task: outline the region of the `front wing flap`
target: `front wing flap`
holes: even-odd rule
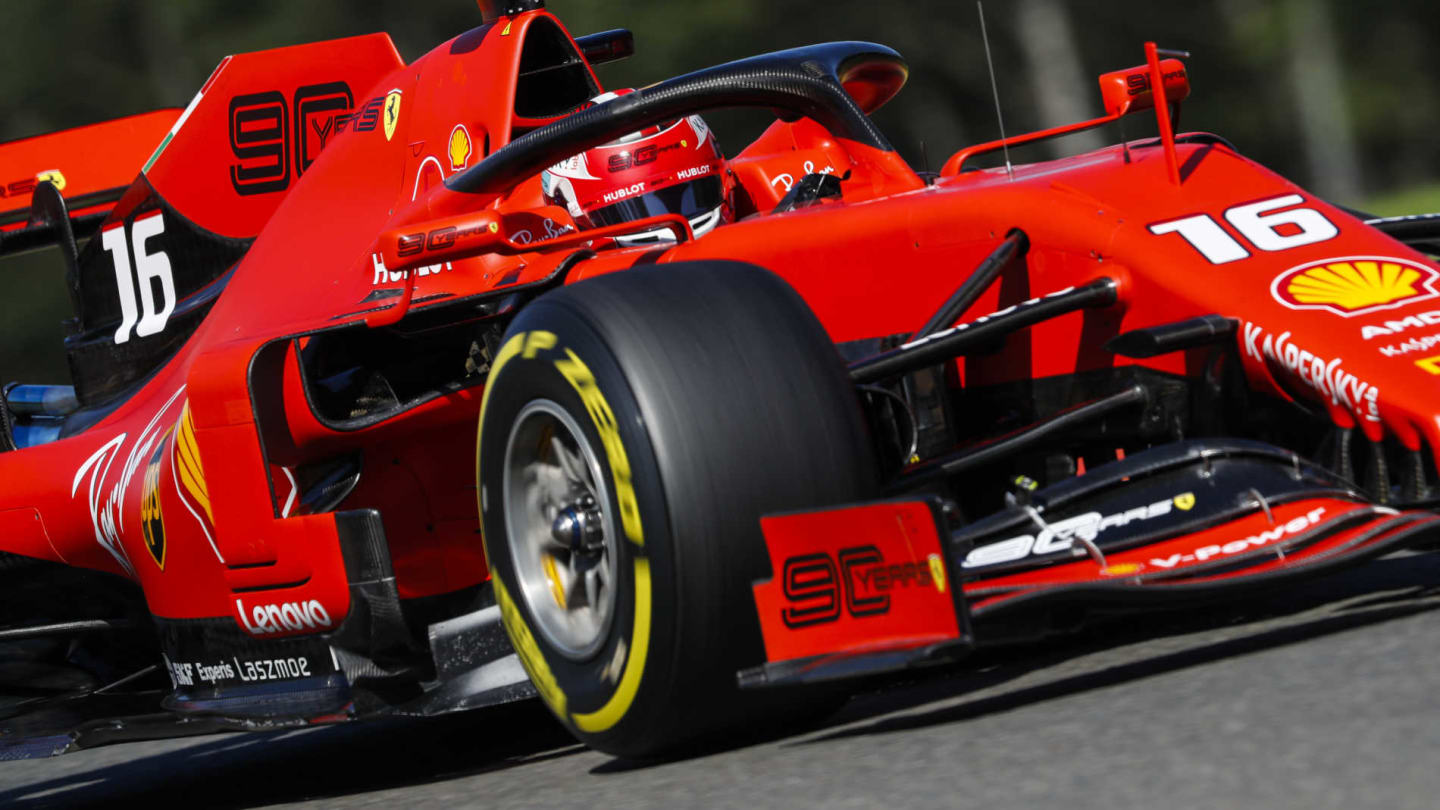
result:
[[[761,520],[775,577],[753,587],[768,659],[766,666],[740,673],[741,685],[756,686],[810,680],[825,680],[899,668],[951,655],[969,645],[969,630],[966,611],[942,543],[943,508],[936,499],[872,503],[831,510],[767,516]]]

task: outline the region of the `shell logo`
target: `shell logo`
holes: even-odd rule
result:
[[[452,171],[457,171],[466,168],[472,149],[472,142],[467,128],[462,124],[457,124],[450,134],[448,150]]]
[[[1353,256],[1327,259],[1295,267],[1277,276],[1272,285],[1272,296],[1290,309],[1321,309],[1346,317],[1395,307],[1406,303],[1436,297],[1435,283],[1440,274],[1436,269],[1406,259],[1376,256]]]

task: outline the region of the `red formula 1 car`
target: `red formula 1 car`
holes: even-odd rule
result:
[[[966,164],[999,142],[961,150],[936,174],[916,173],[867,117],[905,84],[906,64],[885,46],[845,41],[762,55],[605,98],[590,66],[634,50],[624,30],[573,38],[539,0],[480,0],[483,23],[406,65],[383,34],[225,57],[187,108],[0,145],[0,163],[22,178],[0,202],[0,254],[58,244],[75,312],[65,340],[74,386],[9,385],[0,414],[1,643],[29,680],[7,701],[3,756],[41,755],[167,729],[165,717],[256,729],[390,714],[431,715],[537,695],[580,740],[615,755],[640,756],[809,709],[837,693],[822,682],[961,658],[971,649],[1072,627],[1085,610],[1128,610],[1273,586],[1434,540],[1440,315],[1435,219],[1371,220],[1326,202],[1242,157],[1220,136],[1172,133],[1169,113],[1190,91],[1183,62],[1148,45],[1145,65],[1100,77],[1106,116],[1008,141],[1020,144],[1137,114],[1156,117],[1160,136],[1046,163],[976,171]],[[656,153],[616,151],[602,168],[574,156],[711,108],[775,109],[776,122],[728,161],[686,169],[723,183],[727,220],[698,238],[693,217],[660,209],[615,222],[555,202],[541,175],[632,169]],[[644,180],[611,195],[646,194]]]

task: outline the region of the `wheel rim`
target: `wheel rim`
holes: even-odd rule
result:
[[[503,486],[504,519],[508,546],[515,569],[518,588],[541,635],[560,653],[577,661],[595,655],[605,640],[614,612],[617,561],[616,534],[605,483],[597,456],[574,419],[554,401],[542,399],[529,402],[515,418],[506,446]]]

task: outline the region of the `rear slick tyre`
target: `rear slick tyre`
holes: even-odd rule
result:
[[[857,501],[873,495],[875,469],[855,394],[831,341],[801,298],[777,276],[754,266],[728,262],[697,262],[612,273],[553,291],[526,307],[512,324],[495,358],[481,407],[477,464],[484,535],[495,591],[509,637],[547,706],[581,741],[603,752],[629,758],[655,757],[728,732],[753,733],[782,717],[814,712],[807,695],[825,701],[829,692],[742,692],[736,687],[736,670],[765,661],[751,585],[772,575],[758,521],[761,514]]]

